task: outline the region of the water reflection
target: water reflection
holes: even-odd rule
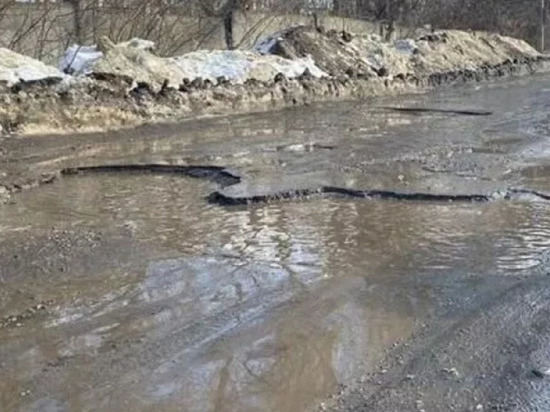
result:
[[[317,289],[315,297],[303,295],[282,307],[276,306],[261,314],[261,323],[257,317],[252,323],[240,319],[242,324],[236,331],[227,333],[224,339],[201,344],[201,348],[191,355],[187,352],[165,362],[152,374],[143,390],[145,402],[179,405],[188,411],[279,410],[302,410],[315,399],[334,388],[337,383],[366,370],[381,357],[383,348],[411,333],[415,318],[421,317],[429,305],[429,300],[422,290],[415,300],[423,302],[420,306],[415,305],[405,296],[386,291],[386,302],[393,306],[390,311],[377,309],[380,302],[375,296],[383,291],[370,289],[362,282],[355,280]]]
[[[37,404],[57,407],[67,400],[82,410],[92,410],[92,399],[108,397],[101,410],[115,410],[130,405],[140,409],[216,411],[299,410],[335,388],[337,384],[369,370],[379,360],[388,345],[411,334],[417,321],[433,311],[435,302],[430,281],[409,283],[409,276],[449,276],[454,273],[491,274],[529,273],[543,261],[550,241],[548,206],[544,203],[508,202],[470,205],[385,202],[353,202],[342,199],[320,199],[235,209],[206,206],[201,197],[210,189],[209,183],[163,176],[102,176],[68,179],[32,194],[23,194],[15,207],[2,209],[4,225],[11,237],[18,227],[39,228],[54,224],[76,227],[119,227],[129,231],[133,240],[148,247],[148,252],[134,264],[133,275],[114,279],[98,274],[82,283],[65,280],[48,288],[59,288],[57,309],[42,323],[30,324],[4,341],[3,353],[19,354],[4,364],[0,380],[5,388],[33,387],[39,397],[39,382],[54,373],[43,365],[59,365],[63,379],[53,380],[47,391],[57,394],[55,398],[34,398]],[[30,339],[40,330],[41,340]],[[71,383],[74,376],[79,376],[79,385]],[[109,370],[112,361],[122,365]],[[117,388],[103,383],[117,381]]]

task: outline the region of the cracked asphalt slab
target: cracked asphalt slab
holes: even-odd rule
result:
[[[252,411],[264,410],[399,411],[481,410],[548,411],[548,318],[550,221],[548,145],[550,93],[545,75],[421,95],[317,105],[272,113],[197,120],[178,125],[150,125],[131,131],[72,136],[12,137],[1,140],[0,182],[10,196],[0,210],[0,406],[7,411],[121,410]],[[262,196],[262,202],[223,207],[206,201],[215,192],[228,196]],[[422,194],[422,202],[404,201],[413,194]],[[387,199],[363,199],[366,191]],[[331,189],[338,197],[313,193]],[[387,106],[422,110],[391,111]],[[466,202],[448,202],[460,194]]]

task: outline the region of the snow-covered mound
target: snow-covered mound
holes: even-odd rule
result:
[[[164,58],[154,55],[154,42],[134,38],[126,43],[115,44],[106,38],[101,39],[97,47],[85,47],[73,46],[67,50],[60,67],[64,72],[78,74],[98,74],[122,78],[128,81],[143,82],[157,89],[166,83],[177,89],[185,80],[208,79],[214,83],[221,77],[236,83],[243,83],[248,80],[271,81],[279,72],[289,78],[295,78],[307,71],[315,77],[331,76],[337,78],[345,75],[367,79],[373,77],[424,77],[434,73],[474,69],[488,65],[497,65],[509,60],[537,57],[538,53],[525,42],[494,34],[445,31],[427,34],[416,39],[401,39],[394,42],[384,42],[378,35],[358,36],[343,32],[317,30],[306,26],[295,26],[267,37],[257,43],[253,50],[202,50],[175,57]]]
[[[199,51],[176,57],[163,58],[153,54],[154,42],[136,39],[116,45],[104,37],[93,47],[71,46],[60,63],[61,71],[35,60],[0,48],[0,86],[46,79],[30,93],[19,93],[17,100],[12,98],[13,92],[24,88],[9,89],[0,87],[0,124],[6,132],[20,131],[44,133],[65,130],[98,130],[139,124],[153,120],[172,119],[196,114],[247,112],[282,107],[316,101],[351,99],[421,90],[443,84],[459,83],[550,70],[547,59],[523,41],[488,33],[426,30],[425,34],[416,38],[385,42],[377,35],[355,36],[347,32],[328,31],[301,26],[276,33],[258,43],[254,51]],[[238,84],[257,79],[266,83],[249,82],[245,87],[225,87],[221,77]],[[188,84],[184,80],[192,81],[197,78],[210,80],[221,87],[211,87],[204,80]],[[311,75],[328,78],[312,82]],[[298,81],[285,81],[278,73]],[[164,93],[146,93],[150,89]],[[60,85],[50,79],[62,80]],[[174,89],[162,88],[168,84]],[[306,70],[310,75],[302,77]],[[89,75],[83,79],[77,75]]]
[[[154,55],[151,51],[154,47],[154,43],[136,38],[126,43],[114,44],[104,37],[98,46],[89,47],[73,46],[67,50],[60,64],[60,68],[68,73],[79,74],[99,73],[119,76],[159,87],[167,80],[169,85],[177,87],[186,79],[190,81],[198,78],[215,82],[222,77],[236,83],[243,83],[250,79],[265,81],[272,80],[279,72],[290,78],[295,78],[303,74],[306,70],[315,77],[327,76],[309,56],[292,59],[286,59],[279,56],[270,55],[264,56],[254,51],[231,50],[202,50],[176,57],[164,58]]]
[[[54,67],[45,64],[30,57],[19,54],[4,48],[0,48],[0,83],[4,83],[10,86],[14,85],[22,81],[27,82],[48,79],[63,79],[65,75]]]
[[[172,63],[180,69],[183,77],[189,79],[200,78],[214,80],[220,77],[224,77],[237,83],[243,83],[249,79],[264,81],[272,80],[279,72],[290,78],[300,77],[307,69],[315,77],[327,76],[324,72],[318,68],[309,56],[293,60],[285,59],[278,56],[262,56],[255,52],[234,50],[232,51],[198,51],[170,59]]]
[[[59,70],[65,73],[77,75],[91,74],[93,65],[105,55],[96,45],[90,46],[73,45],[66,50],[59,63]],[[134,38],[126,42],[120,43],[119,47],[133,48],[150,51],[154,50],[155,46],[154,42],[137,38]]]
[[[531,58],[536,58],[539,54],[536,50],[524,41],[489,33],[477,33],[449,30],[427,34],[416,39],[401,39],[391,43],[382,41],[377,35],[357,36],[343,32],[315,30],[311,27],[302,26],[288,29],[261,40],[256,44],[255,49],[264,54],[278,55],[285,58],[296,59],[307,56],[313,59],[320,69],[333,76],[348,74],[359,75],[363,77],[378,76],[414,75],[420,77],[439,72],[454,71],[465,69],[474,69],[487,65],[497,65],[509,60]]]

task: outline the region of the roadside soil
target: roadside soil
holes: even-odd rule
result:
[[[319,30],[304,26],[286,30],[273,38],[265,52],[274,57],[288,59],[311,58],[327,75],[315,78],[309,70],[291,79],[280,73],[269,79],[248,78],[241,84],[222,77],[215,79],[204,78],[186,79],[174,68],[172,60],[160,58],[148,51],[124,45],[110,45],[87,77],[62,79],[49,76],[40,80],[0,86],[0,133],[7,135],[17,134],[78,133],[110,130],[160,122],[176,122],[195,117],[266,111],[326,101],[339,101],[370,98],[377,96],[422,92],[436,88],[480,82],[501,78],[544,72],[548,69],[547,58],[523,41],[493,34],[446,31],[427,34],[414,40],[400,40],[393,44],[383,42],[375,36],[359,37],[349,33]]]

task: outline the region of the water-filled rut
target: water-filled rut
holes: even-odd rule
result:
[[[266,194],[236,197],[217,191],[213,192],[205,198],[210,203],[226,206],[247,205],[272,202],[272,201],[310,198],[316,196],[332,196],[356,199],[412,201],[421,202],[487,202],[493,200],[535,199],[543,201],[550,200],[550,194],[536,190],[528,189],[511,188],[487,194],[447,194],[408,192],[401,192],[389,190],[382,190],[354,189],[330,186],[321,186],[312,188],[293,189],[284,191],[267,192]],[[76,175],[86,173],[136,173],[171,174],[196,178],[204,178],[217,183],[222,187],[226,187],[241,183],[242,179],[236,174],[218,166],[188,166],[157,164],[112,164],[108,165],[81,167],[62,169],[60,175]]]

